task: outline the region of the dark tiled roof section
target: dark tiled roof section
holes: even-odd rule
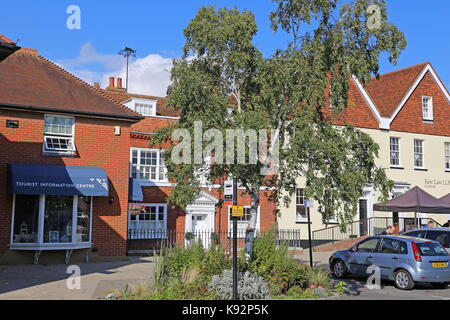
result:
[[[369,83],[365,85],[365,88],[372,100],[383,117],[390,117],[400,103],[419,75],[429,62],[425,62],[420,64],[381,75],[377,78],[373,78]]]
[[[121,103],[132,98],[140,98],[144,99],[157,100],[157,115],[164,116],[179,117],[181,113],[179,110],[174,109],[167,106],[167,97],[162,97],[147,95],[130,93],[104,89],[102,91],[117,101]]]
[[[38,55],[36,50],[22,49],[0,63],[0,104],[28,107],[34,109],[48,109],[68,113],[94,115],[105,117],[111,117],[136,121],[143,117],[107,96],[100,90],[91,86],[45,58]]]

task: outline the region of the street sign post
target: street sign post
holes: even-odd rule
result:
[[[233,181],[225,181],[224,184],[224,205],[232,205],[233,203]]]
[[[234,300],[238,300],[238,292],[237,259],[237,221],[238,217],[233,215],[232,217],[233,221],[233,298]],[[233,211],[233,207],[238,207],[237,204],[237,180],[233,178],[232,189],[233,198],[233,202],[232,213]],[[239,211],[238,209],[237,212]]]
[[[242,206],[233,205],[232,208],[232,217],[243,217],[244,215],[244,207]]]
[[[309,200],[305,200],[304,203],[305,208],[307,212],[307,216],[308,232],[309,251],[310,262],[310,266],[313,267],[313,258],[312,249],[313,251],[312,244],[311,226],[310,211],[311,204]]]

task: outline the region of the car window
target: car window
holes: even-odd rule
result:
[[[374,238],[363,241],[359,244],[358,245],[356,249],[357,252],[371,252],[375,251],[376,248],[379,240],[378,238]]]
[[[431,243],[416,243],[418,248],[419,249],[422,256],[446,256],[448,255],[444,248],[439,244],[429,242]]]
[[[408,236],[420,238],[425,238],[426,234],[426,231],[428,230],[414,230],[416,231],[407,232],[402,235]]]
[[[448,248],[450,247],[449,242],[449,232],[444,231],[432,230],[434,231],[429,230],[427,233],[427,239],[434,240],[440,243],[443,247]]]
[[[392,239],[384,238],[381,245],[381,249],[380,251],[381,253],[394,254],[406,254],[408,253],[407,246],[406,242],[394,239]]]

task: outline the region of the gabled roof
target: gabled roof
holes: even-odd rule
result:
[[[3,35],[0,34],[0,42],[8,43],[9,44],[13,44],[14,42],[8,38]]]
[[[371,79],[370,82],[365,85],[365,89],[378,110],[382,117],[390,117],[394,112],[406,94],[411,88],[423,69],[430,63],[426,62],[417,65],[380,75],[378,78]]]
[[[80,114],[91,116],[114,118],[136,122],[143,117],[134,112],[102,93],[102,91],[91,86],[45,58],[38,55],[36,50],[27,50],[21,49],[0,63],[0,106],[5,107],[41,111]]]

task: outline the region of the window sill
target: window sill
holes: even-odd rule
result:
[[[83,243],[50,243],[40,244],[32,243],[34,244],[26,243],[16,243],[10,244],[9,249],[12,250],[33,250],[37,251],[54,250],[65,250],[86,249],[92,247],[92,243],[88,242]]]
[[[390,166],[390,169],[403,170],[404,170],[404,167],[396,166]]]
[[[296,224],[308,224],[308,223],[307,219],[302,219],[300,220],[301,219],[295,221]],[[311,225],[311,222],[310,223]]]
[[[434,119],[423,119],[421,120],[425,123],[429,123],[430,124],[434,123]]]
[[[75,157],[77,153],[73,152],[68,153],[64,152],[57,152],[43,151],[43,155],[46,156],[63,157]]]
[[[414,170],[419,171],[428,171],[428,169],[424,168],[414,168]]]

